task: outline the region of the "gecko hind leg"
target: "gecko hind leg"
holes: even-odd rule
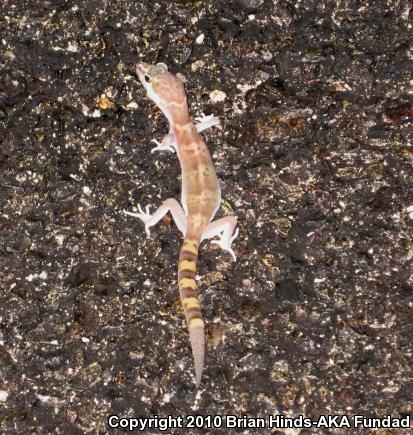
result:
[[[142,207],[138,204],[139,213],[136,213],[125,211],[125,213],[131,216],[138,217],[145,225],[145,230],[148,236],[150,235],[149,227],[156,225],[169,211],[171,214],[175,223],[182,234],[185,235],[187,222],[187,218],[184,211],[178,201],[173,198],[171,198],[164,201],[158,209],[151,215],[149,211],[149,206],[147,205],[143,211]]]
[[[202,235],[202,240],[210,239],[218,235],[219,240],[213,240],[210,242],[217,244],[224,250],[228,251],[232,256],[235,262],[236,261],[236,257],[235,253],[231,247],[232,243],[238,235],[239,232],[239,228],[236,228],[237,222],[237,218],[234,216],[226,216],[228,217],[221,218],[208,224],[204,231]]]

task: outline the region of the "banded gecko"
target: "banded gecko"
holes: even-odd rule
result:
[[[204,363],[205,343],[205,330],[196,285],[196,265],[200,242],[218,236],[218,240],[212,241],[231,254],[235,262],[236,257],[231,245],[238,233],[236,216],[228,216],[211,222],[220,205],[221,193],[218,179],[208,149],[199,132],[219,123],[217,118],[209,116],[195,126],[190,116],[183,82],[176,76],[168,72],[167,66],[162,63],[152,65],[141,63],[136,66],[137,73],[150,98],[157,104],[169,122],[169,133],[163,138],[162,142],[152,139],[157,145],[151,151],[176,151],[181,164],[182,178],[181,206],[175,198],[168,199],[151,215],[148,206],[144,209],[138,204],[139,213],[125,212],[132,216],[136,216],[144,223],[146,232],[149,236],[149,228],[154,225],[170,212],[176,225],[184,237],[178,264],[178,283],[180,296],[187,324],[194,361],[196,386],[199,387],[201,381]]]

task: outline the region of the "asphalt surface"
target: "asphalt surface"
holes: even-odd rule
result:
[[[0,428],[3,434],[85,434],[125,432],[108,428],[108,416],[135,417],[210,415],[309,417],[332,415],[413,418],[413,313],[412,270],[413,246],[412,139],[413,135],[412,4],[407,1],[350,2],[346,1],[130,1],[2,0],[0,6]],[[138,203],[156,208],[166,198],[180,196],[180,169],[177,157],[167,153],[151,154],[152,138],[162,139],[168,124],[137,80],[134,67],[138,61],[163,62],[185,80],[192,116],[219,115],[222,126],[203,132],[222,184],[223,202],[218,216],[236,214],[241,232],[234,244],[237,262],[210,242],[202,245],[198,266],[199,290],[208,336],[208,349],[202,387],[195,391],[192,359],[175,277],[182,236],[168,217],[146,237],[142,222],[122,213],[134,210]],[[355,433],[355,428],[286,430],[266,427],[256,433]],[[252,429],[226,428],[219,420],[213,429],[203,420],[201,433],[254,433]],[[150,429],[145,433],[196,433],[194,428],[164,430]],[[407,430],[382,429],[381,434],[412,433]],[[356,433],[374,433],[370,428],[358,428]]]

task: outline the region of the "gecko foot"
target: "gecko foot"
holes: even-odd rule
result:
[[[171,132],[164,136],[161,143],[155,139],[151,140],[156,143],[157,146],[152,149],[151,152],[152,153],[156,151],[169,151],[174,152],[176,148],[176,139],[174,134]]]
[[[239,227],[238,229],[237,227],[234,233],[231,237],[228,237],[227,233],[224,232],[220,234],[218,234],[219,240],[213,240],[210,242],[217,244],[221,247],[221,249],[228,251],[232,256],[234,260],[235,261],[236,261],[236,257],[235,253],[231,247],[232,243],[238,235],[239,231]]]
[[[220,124],[220,122],[219,118],[212,115],[208,115],[210,116],[206,116],[199,118],[197,118],[198,123],[195,126],[198,132],[201,132],[212,127]]]
[[[131,216],[138,217],[145,225],[145,230],[149,238],[150,233],[149,226],[150,228],[149,222],[151,221],[152,217],[152,216],[149,211],[150,207],[148,204],[145,208],[145,210],[143,210],[139,203],[138,206],[139,213],[129,212],[130,211],[125,211],[125,213]]]
[[[160,142],[155,139],[153,139],[151,140],[157,144],[157,146],[151,149],[151,153],[155,152],[156,151],[169,151],[173,152],[175,151],[173,147],[171,146]]]

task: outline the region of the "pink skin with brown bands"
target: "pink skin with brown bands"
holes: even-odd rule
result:
[[[231,244],[238,234],[238,229],[234,232],[236,225],[236,217],[230,216],[211,222],[221,202],[221,193],[218,179],[207,146],[198,132],[220,121],[213,119],[195,126],[190,118],[184,86],[180,79],[167,71],[166,65],[162,64],[152,65],[141,63],[136,68],[139,77],[149,96],[158,106],[168,119],[170,126],[169,134],[160,143],[156,141],[157,145],[153,150],[161,150],[176,151],[180,160],[182,173],[182,192],[181,199],[183,210],[175,199],[166,200],[151,216],[147,207],[145,212],[139,205],[139,213],[125,212],[138,217],[144,222],[146,230],[149,234],[149,227],[156,224],[169,210],[185,238],[180,252],[178,267],[178,286],[188,328],[195,366],[197,388],[201,381],[204,363],[205,341],[205,329],[196,287],[196,263],[201,240],[218,236],[219,240],[213,241],[229,252],[236,259]]]

